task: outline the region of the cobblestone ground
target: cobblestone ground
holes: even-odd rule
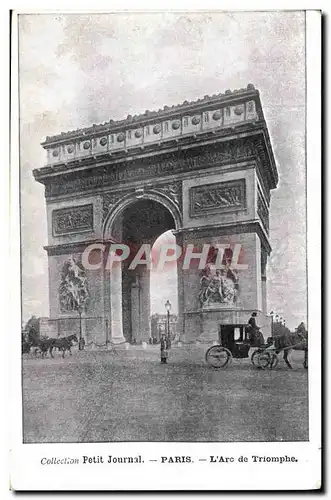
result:
[[[25,443],[44,442],[172,441],[299,441],[308,439],[308,382],[307,371],[302,368],[303,352],[294,352],[291,357],[294,370],[289,370],[281,360],[276,370],[256,370],[248,360],[234,360],[231,366],[222,370],[213,370],[204,363],[205,348],[172,348],[168,365],[160,364],[158,347],[149,347],[145,350],[137,346],[129,350],[75,352],[63,360],[58,354],[55,359],[37,359],[28,354],[23,356],[23,375],[24,439]]]

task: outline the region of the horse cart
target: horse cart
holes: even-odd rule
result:
[[[207,364],[216,369],[228,367],[231,363],[233,358],[238,359],[249,358],[249,352],[252,347],[258,347],[251,355],[251,361],[254,366],[264,369],[268,368],[271,369],[276,367],[279,360],[272,343],[267,344],[255,343],[250,332],[250,329],[247,324],[234,324],[232,325],[220,325],[219,336],[219,343],[209,348],[206,353],[205,357]]]

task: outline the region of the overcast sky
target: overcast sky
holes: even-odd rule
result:
[[[20,103],[21,145],[22,227],[23,263],[22,268],[24,321],[31,315],[48,316],[48,285],[47,260],[43,245],[47,244],[46,216],[43,186],[33,181],[32,170],[45,164],[45,155],[40,143],[46,136],[136,114],[189,100],[254,84],[260,91],[264,111],[280,176],[278,188],[272,192],[270,219],[270,237],[273,250],[269,263],[268,286],[268,306],[284,317],[291,328],[306,318],[305,131],[305,21],[303,12],[237,13],[214,13],[138,13],[87,15],[21,15],[19,31]],[[162,279],[152,279],[153,312],[163,312],[166,299],[176,301],[174,275],[167,275]]]

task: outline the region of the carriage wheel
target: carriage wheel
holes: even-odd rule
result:
[[[264,351],[264,352],[259,354],[258,359],[258,367],[262,368],[263,369],[269,368],[270,369],[274,369],[278,365],[279,359],[276,353],[272,353]]]
[[[258,358],[260,354],[264,352],[264,350],[260,349],[256,349],[251,356],[251,361],[254,366],[259,366],[258,362]]]
[[[38,354],[41,358],[42,353],[40,349],[37,347],[35,347],[33,351],[33,355],[36,357],[38,357]]]
[[[257,366],[260,368],[264,369],[268,368],[271,363],[271,358],[270,353],[266,352],[261,352],[263,353],[259,353],[257,360]]]
[[[217,345],[209,348],[206,353],[205,358],[207,363],[214,368],[222,368],[229,365],[232,360],[232,353],[227,348]]]

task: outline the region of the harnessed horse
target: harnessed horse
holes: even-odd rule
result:
[[[60,351],[62,351],[62,356],[64,359],[65,351],[68,350],[71,356],[72,354],[71,349],[72,345],[72,341],[78,342],[76,334],[74,334],[67,337],[57,338],[50,338],[42,339],[32,345],[35,347],[34,354],[36,354],[39,350],[43,359],[48,351],[53,359],[54,358],[53,353],[53,349],[56,348]]]
[[[56,348],[60,351],[62,351],[62,357],[63,359],[65,355],[65,351],[69,351],[70,355],[72,355],[71,349],[72,345],[72,341],[77,342],[78,342],[78,340],[76,334],[72,334],[71,336],[61,338],[53,339],[52,338],[53,342],[50,345],[49,350],[51,357],[54,358],[53,353],[53,349]]]
[[[292,370],[292,366],[289,361],[288,355],[291,350],[300,350],[304,351],[304,361],[303,365],[306,370],[308,367],[308,332],[305,333],[301,332],[297,332],[293,333],[289,333],[273,336],[274,346],[278,355],[283,349],[283,358],[287,366]]]
[[[273,344],[275,349],[275,353],[278,354],[283,350],[283,358],[288,368],[292,369],[292,366],[289,360],[288,356],[291,350],[300,350],[304,351],[304,361],[303,365],[306,370],[308,367],[308,332],[303,332],[297,331],[293,333],[291,332],[272,336],[267,339],[267,345],[270,346]],[[264,338],[258,327],[255,329],[249,328],[248,330],[251,347],[257,347],[264,348]]]
[[[51,338],[46,338],[48,339],[42,339],[33,344],[34,348],[35,347],[34,352],[35,356],[39,350],[42,358],[44,358],[48,351],[51,347],[55,339]]]

